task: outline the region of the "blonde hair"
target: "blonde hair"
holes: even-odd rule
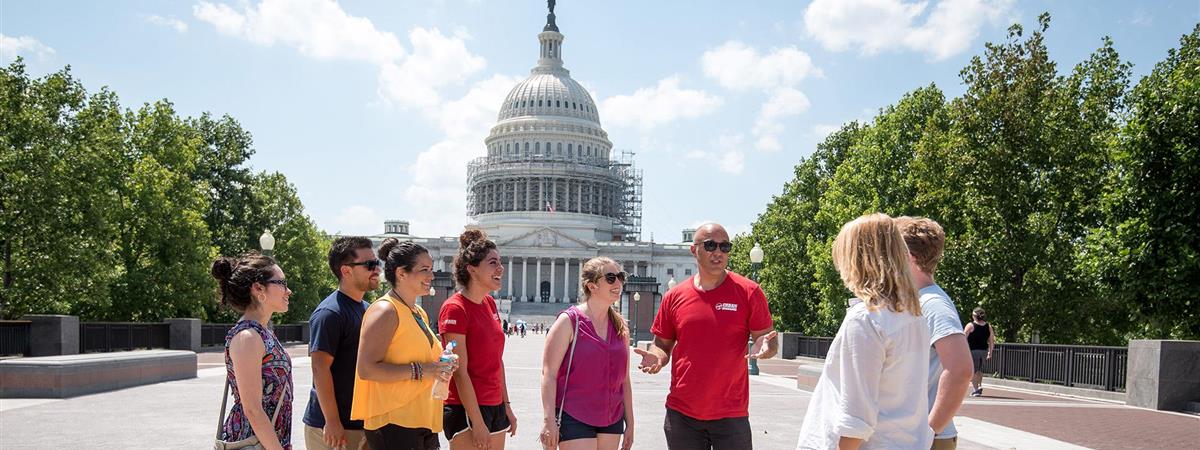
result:
[[[889,215],[879,213],[862,216],[845,224],[841,229],[835,240],[832,251],[833,261],[846,287],[866,304],[869,310],[884,306],[896,312],[908,312],[914,315],[921,315],[918,293],[912,281],[907,262],[908,250],[898,227]]]
[[[945,241],[945,235],[943,229],[936,221],[923,217],[916,217],[902,216],[894,219],[903,237],[910,253],[914,258],[917,266],[930,275],[934,274],[943,256]]]
[[[589,260],[584,263],[580,275],[580,303],[582,304],[587,302],[591,295],[587,285],[589,283],[595,283],[604,277],[603,268],[607,265],[611,264],[620,267],[613,259],[606,257],[597,257]],[[619,335],[626,338],[629,338],[629,329],[622,316],[615,309],[608,307],[608,318],[615,326]]]

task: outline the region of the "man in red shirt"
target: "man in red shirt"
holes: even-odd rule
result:
[[[664,428],[669,449],[752,449],[752,435],[748,418],[749,391],[747,358],[770,358],[776,354],[777,341],[765,295],[757,283],[726,269],[732,245],[725,229],[720,224],[710,223],[697,228],[691,250],[699,266],[697,274],[666,293],[651,329],[656,338],[649,350],[634,350],[643,357],[639,367],[645,373],[656,373],[670,361],[672,377]],[[746,352],[747,338],[755,340],[752,348]]]

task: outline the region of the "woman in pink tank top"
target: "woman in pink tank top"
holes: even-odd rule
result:
[[[564,311],[550,328],[543,357],[542,398],[544,425],[540,438],[545,448],[559,448],[565,450],[611,450],[632,448],[634,424],[631,387],[628,370],[630,333],[623,319],[611,306],[620,299],[626,275],[617,263],[609,258],[601,257],[589,260],[583,266],[580,277],[581,303]]]

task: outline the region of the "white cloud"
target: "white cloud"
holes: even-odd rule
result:
[[[450,84],[459,84],[485,67],[485,59],[471,53],[464,42],[470,38],[465,29],[456,31],[449,37],[436,28],[413,28],[408,35],[413,51],[408,53],[395,34],[378,29],[370,19],[350,15],[334,0],[263,0],[256,5],[242,4],[239,11],[225,4],[201,1],[193,7],[193,14],[202,21],[211,24],[218,32],[264,46],[281,45],[294,48],[304,56],[319,60],[346,60],[370,63],[379,69],[377,93],[386,103],[406,107],[435,107],[441,100],[438,90]]]
[[[618,95],[604,99],[601,103],[600,110],[608,124],[616,126],[636,126],[642,129],[648,129],[683,118],[695,118],[712,112],[724,102],[721,98],[701,90],[681,89],[678,75],[662,79],[654,88],[642,88],[629,95]]]
[[[786,129],[780,122],[785,118],[795,116],[806,112],[810,106],[809,100],[801,91],[788,87],[772,90],[767,101],[763,104],[752,132],[756,139],[755,145],[759,150],[770,151],[778,151],[783,148],[777,137]]]
[[[338,228],[337,231],[342,234],[353,235],[364,235],[377,234],[382,232],[382,224],[383,220],[380,214],[372,207],[361,205],[353,205],[345,208],[339,212],[335,221]]]
[[[938,0],[932,11],[928,10],[929,1],[911,2],[900,0],[815,0],[805,10],[804,21],[807,32],[827,49],[834,51],[843,51],[856,47],[864,54],[874,54],[881,51],[903,49],[926,53],[933,60],[943,60],[966,50],[979,35],[981,27],[986,23],[997,25],[1009,19],[1013,5],[1013,0]],[[917,23],[926,15],[924,23]]]
[[[715,80],[724,87],[735,90],[764,89],[786,86],[793,86],[809,76],[822,76],[820,69],[816,68],[808,54],[794,47],[774,48],[762,56],[756,49],[738,41],[729,41],[719,47],[706,51],[701,58],[703,70],[706,76]]]
[[[687,159],[705,162],[719,171],[734,175],[739,175],[743,173],[745,165],[745,153],[741,150],[744,138],[740,135],[723,135],[718,138],[716,145],[717,149],[711,151],[693,150],[684,155]]]
[[[828,124],[817,124],[811,127],[810,135],[818,141],[822,141],[831,134],[841,129],[841,126]]]
[[[519,79],[501,75],[495,75],[490,78],[478,82],[460,99],[448,102],[439,108],[429,108],[425,112],[447,136],[418,155],[409,172],[410,182],[403,195],[404,210],[420,212],[408,217],[414,228],[439,233],[452,233],[460,230],[467,221],[465,199],[467,162],[485,153],[482,140],[488,133],[496,118],[500,104]]]
[[[153,25],[173,29],[179,33],[184,33],[188,31],[188,24],[174,17],[166,17],[150,14],[152,15],[143,15],[142,17],[144,21]]]
[[[54,49],[29,36],[24,36],[14,37],[0,34],[0,60],[15,60],[17,56],[21,54],[28,55],[35,55],[40,59],[44,59],[56,53]]]
[[[406,54],[395,34],[378,30],[369,19],[348,15],[334,0],[263,0],[257,6],[243,4],[240,12],[227,5],[202,1],[193,6],[193,14],[202,21],[212,24],[220,33],[241,38],[260,45],[269,46],[277,44],[296,48],[302,55],[321,60],[358,60],[381,65],[395,61]]]
[[[486,65],[485,59],[473,54],[466,48],[465,41],[468,37],[464,30],[452,36],[445,36],[437,28],[427,29],[417,27],[412,30],[409,36],[413,46],[413,52],[400,63],[389,63],[381,66],[379,91],[381,96],[386,100],[395,102],[403,106],[417,106],[426,107],[436,105],[441,100],[436,90],[447,85],[460,83],[470,76],[484,69]]]

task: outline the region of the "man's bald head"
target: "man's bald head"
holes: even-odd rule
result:
[[[694,234],[693,244],[699,245],[706,240],[710,239],[718,242],[729,241],[729,235],[723,226],[717,223],[710,222],[699,226]]]

